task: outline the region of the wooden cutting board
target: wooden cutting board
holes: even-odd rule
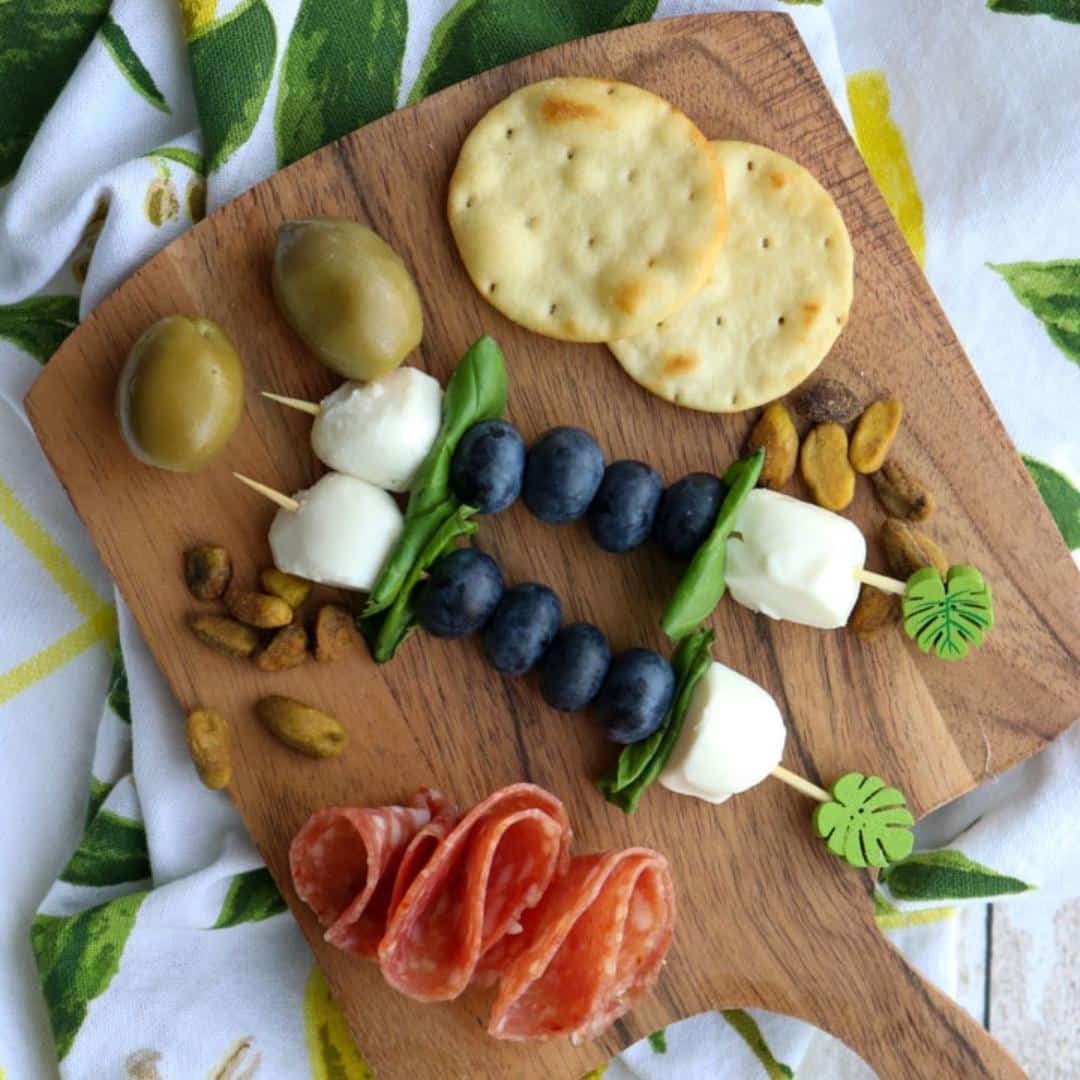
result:
[[[505,349],[510,379],[509,417],[529,439],[555,423],[592,430],[610,456],[647,458],[671,481],[691,470],[722,471],[741,446],[752,417],[703,415],[672,407],[633,385],[603,348],[550,341],[508,323],[475,293],[460,265],[443,213],[448,179],[465,134],[490,106],[524,83],[555,75],[594,75],[628,80],[669,97],[710,136],[758,141],[804,162],[836,197],[856,248],[856,289],[851,321],[822,369],[866,395],[895,394],[907,407],[897,450],[938,494],[940,507],[928,527],[953,558],[979,565],[993,586],[999,622],[982,650],[953,666],[920,656],[898,630],[864,646],[849,634],[775,623],[725,600],[716,613],[717,657],[757,680],[777,697],[791,726],[784,764],[826,785],[845,770],[876,772],[903,788],[920,816],[1043,748],[1074,719],[1078,616],[1076,568],[852,142],[789,18],[771,13],[675,18],[578,41],[489,72],[362,129],[270,178],[188,232],[139,271],[70,337],[26,399],[35,430],[183,707],[212,704],[232,718],[237,774],[230,793],[295,914],[363,1050],[380,1077],[576,1077],[651,1030],[710,1008],[757,1006],[804,1018],[844,1039],[884,1077],[1021,1075],[1019,1070],[973,1020],[918,977],[879,933],[872,918],[872,877],[841,865],[810,835],[808,801],[771,780],[717,808],[655,789],[632,819],[604,803],[590,783],[614,756],[585,716],[560,715],[544,706],[532,679],[502,679],[486,665],[475,642],[441,642],[418,633],[385,668],[362,656],[270,676],[207,651],[190,637],[179,555],[193,542],[212,538],[231,548],[241,581],[269,562],[265,534],[274,509],[231,479],[235,469],[289,492],[308,485],[320,470],[308,447],[309,419],[261,400],[259,388],[318,400],[336,382],[288,332],[271,302],[269,267],[277,225],[288,218],[337,214],[368,222],[406,257],[425,300],[426,337],[415,362],[443,379],[475,336],[489,331]],[[652,845],[672,859],[679,904],[676,940],[656,989],[599,1043],[522,1045],[493,1042],[483,1032],[489,996],[477,992],[449,1005],[421,1007],[385,988],[375,968],[327,947],[288,882],[287,844],[311,811],[328,804],[398,802],[420,785],[438,785],[467,805],[502,785],[528,777],[566,800],[579,851],[634,844]],[[125,353],[150,321],[176,312],[209,315],[237,341],[250,375],[246,417],[221,461],[197,476],[172,475],[142,466],[125,451],[112,416],[112,392]],[[568,618],[597,622],[617,646],[667,647],[657,623],[677,573],[651,548],[618,558],[598,551],[583,526],[544,527],[519,506],[483,524],[478,543],[498,557],[509,581],[545,580],[562,596]],[[276,744],[256,723],[251,706],[267,692],[284,692],[335,713],[351,732],[350,749],[336,762],[307,761]],[[851,514],[871,536],[883,516],[864,480]]]

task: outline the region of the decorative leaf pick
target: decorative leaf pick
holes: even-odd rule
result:
[[[903,795],[898,789],[887,786],[881,778],[852,772],[841,776],[831,787],[832,800],[815,808],[812,819],[815,832],[825,841],[828,849],[854,867],[884,867],[909,855],[913,849],[914,838],[910,828],[915,822]]]
[[[923,652],[933,651],[940,658],[951,661],[963,658],[970,648],[978,647],[994,623],[991,590],[979,571],[970,565],[959,564],[950,567],[946,579],[933,567],[921,568],[908,578],[902,604],[904,630]]]

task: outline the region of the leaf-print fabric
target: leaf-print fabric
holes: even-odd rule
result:
[[[103,23],[100,32],[103,41],[110,54],[134,90],[156,109],[168,113],[170,110],[161,92],[155,83],[152,76],[136,53],[122,27],[112,17],[107,17]]]
[[[242,0],[233,11],[197,29],[188,41],[193,87],[201,121],[208,168],[212,170],[221,166],[251,135],[267,95],[275,63],[277,42],[275,20],[264,0]]]
[[[1050,338],[1070,360],[1080,365],[1080,259],[1050,261],[1045,263],[1023,262],[1008,264],[990,264],[1006,281],[1017,300],[1042,321]]]
[[[61,1060],[66,1056],[86,1016],[89,1003],[106,991],[118,969],[126,941],[132,930],[137,912],[147,893],[138,892],[70,916],[37,915],[31,930],[31,943],[56,1044],[57,1057]]]
[[[285,52],[274,121],[279,164],[284,166],[392,110],[397,100],[409,13],[405,0],[343,0],[331,5],[322,0],[303,0]]]
[[[116,622],[109,583],[24,423],[21,400],[33,376],[82,316],[171,238],[275,169],[380,114],[537,48],[690,7],[644,0],[528,2],[516,0],[9,0],[0,6],[0,553],[11,596],[0,612],[0,738],[16,768],[0,787],[0,821],[41,822],[41,829],[0,829],[6,895],[28,897],[59,867],[68,866],[42,903],[34,937],[64,1077],[368,1077],[367,1068],[267,873],[223,796],[200,788],[181,740],[183,718],[121,604],[124,661],[109,678]],[[1078,171],[1076,38],[1066,3],[975,2],[959,25],[942,4],[894,0],[887,20],[862,0],[829,0],[828,5],[769,3],[795,19],[840,109],[854,112],[858,139],[946,309],[1070,546],[1080,542],[1076,433],[1065,417],[1077,391],[1068,269],[1080,256],[1080,230],[1060,179]],[[757,1011],[673,1023],[658,1037],[593,1070],[608,1080],[784,1077],[802,1062],[813,1035],[804,1026]],[[1034,778],[950,846],[987,871],[960,873],[964,882],[1059,883],[1080,860],[1060,826],[1072,773],[1058,764],[1080,750],[1077,741],[1045,755]],[[958,909],[979,899],[903,899],[881,883],[878,923],[948,971]],[[0,979],[0,1016],[30,1030],[38,988],[31,979]],[[8,1078],[53,1075],[54,1062],[40,1053],[46,1037],[0,1050]],[[918,880],[957,881],[957,869],[910,864],[896,878],[900,892]],[[0,933],[26,941],[25,904],[0,906]],[[1044,10],[1059,19],[1006,13],[1006,7]],[[862,359],[871,381],[877,357]]]
[[[1080,0],[987,0],[987,7],[992,11],[1000,13],[1027,15],[1047,15],[1052,18],[1066,22],[1080,23]]]

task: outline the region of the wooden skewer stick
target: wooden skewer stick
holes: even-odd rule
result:
[[[300,510],[300,502],[242,474],[234,472],[234,477],[253,490],[261,494],[285,510],[295,513]]]
[[[321,412],[321,408],[318,404],[300,399],[284,396],[262,390],[261,395],[287,407],[301,411],[313,416],[318,416]]]
[[[896,579],[860,568],[856,568],[855,573],[856,580],[885,592],[901,596],[906,594],[906,583]]]
[[[770,775],[797,790],[802,794],[823,803],[832,801],[832,795],[824,789],[790,771],[782,766],[778,765],[771,771]]]

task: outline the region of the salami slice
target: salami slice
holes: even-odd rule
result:
[[[385,980],[401,992],[420,1001],[448,1000],[460,994],[471,981],[483,955],[520,927],[521,914],[538,903],[554,878],[566,868],[571,834],[568,818],[559,799],[532,784],[515,784],[494,793],[469,812],[442,841],[397,902],[377,953]]]
[[[572,858],[567,873],[553,882],[540,904],[523,915],[522,947],[504,968],[488,1028],[492,1037],[521,1040],[556,1036],[593,1037],[628,1010],[636,997],[652,987],[672,939],[674,920],[674,891],[666,858],[646,848],[627,849]]]
[[[325,930],[325,940],[359,956],[374,956],[386,925],[389,905],[399,865],[412,840],[440,814],[446,814],[450,802],[438,792],[422,790],[410,805],[369,808],[332,807],[316,812],[295,837],[290,848],[290,870],[298,895],[315,913]]]

